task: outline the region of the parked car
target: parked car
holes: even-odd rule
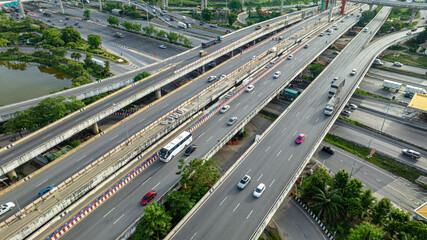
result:
[[[226,105],[222,107],[220,111],[220,113],[224,113],[229,110],[230,106],[228,105]]]
[[[48,186],[39,191],[38,196],[40,197],[42,196],[53,189],[55,187],[53,186]]]
[[[209,82],[211,82],[217,79],[217,77],[215,76],[209,76],[207,80]]]
[[[254,197],[258,198],[262,195],[265,190],[266,186],[264,185],[266,184],[260,183],[256,189],[254,190],[253,195]]]
[[[421,154],[420,153],[410,149],[402,149],[402,153],[408,156],[409,156],[414,159],[417,159],[421,157]]]
[[[240,189],[244,189],[249,183],[251,179],[252,178],[248,175],[245,175],[239,182],[237,185],[238,188]]]
[[[152,190],[146,194],[141,200],[141,202],[140,200],[141,205],[145,205],[153,199],[157,194],[158,193],[154,190]]]
[[[297,144],[301,144],[304,140],[306,136],[306,135],[302,133],[300,134],[299,135],[296,139],[295,141]]]
[[[403,95],[405,96],[403,97],[410,98],[412,99],[414,95],[413,93],[407,92]]]
[[[194,145],[190,145],[186,150],[184,154],[186,156],[188,156],[192,153],[197,149],[197,146],[193,144]]]
[[[249,85],[246,89],[245,91],[248,92],[252,91],[254,89],[254,85]]]
[[[233,125],[233,124],[237,119],[238,118],[234,116],[228,120],[227,125],[229,126]]]
[[[334,55],[338,55],[340,53],[337,51],[333,51],[332,55],[333,54]]]
[[[166,49],[166,46],[162,44],[163,45],[159,45],[159,48],[164,49]]]
[[[415,27],[410,30],[413,32],[417,30],[417,27]]]
[[[280,73],[282,72],[278,71],[274,73],[273,78],[275,79],[280,78],[278,77],[282,74]]]
[[[15,204],[13,202],[9,202],[0,206],[0,216],[11,210],[15,207]]]
[[[334,150],[334,149],[328,146],[323,146],[322,149],[322,151],[324,151],[332,155],[333,155],[335,151]]]

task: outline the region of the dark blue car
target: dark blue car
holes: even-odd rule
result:
[[[44,188],[38,193],[38,195],[39,197],[45,194],[50,191],[55,187],[53,186],[48,186]]]

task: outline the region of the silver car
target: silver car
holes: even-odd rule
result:
[[[233,124],[237,119],[238,118],[234,116],[228,120],[227,125],[229,126],[233,125]]]
[[[247,186],[251,179],[252,178],[248,175],[245,175],[239,182],[237,185],[237,186],[239,189],[243,189]]]

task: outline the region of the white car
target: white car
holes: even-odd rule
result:
[[[164,49],[166,49],[166,46],[164,45],[159,45],[159,48]]]
[[[421,154],[420,153],[410,149],[402,149],[402,153],[409,156],[414,159],[417,159],[421,157]]]
[[[324,33],[323,32],[319,34],[320,37],[324,36]]]
[[[220,76],[220,80],[224,79],[224,78],[227,76],[223,74],[223,75]]]
[[[287,59],[290,60],[292,60],[293,56],[294,55],[289,55]]]
[[[352,76],[354,76],[356,73],[356,69],[352,69],[351,73],[349,74]]]
[[[348,108],[351,109],[355,110],[359,107],[357,105],[350,103],[349,105],[348,103]]]
[[[224,113],[230,109],[230,106],[228,105],[226,105],[221,108],[220,113]]]
[[[264,185],[266,184],[260,183],[256,189],[254,190],[253,195],[254,197],[258,198],[262,195],[265,190],[266,186]]]
[[[211,82],[217,79],[217,77],[215,76],[212,76],[208,77],[207,81],[210,82]]]
[[[252,56],[251,59],[252,60],[256,58],[258,56]]]
[[[252,178],[248,175],[245,175],[239,182],[237,185],[237,186],[239,189],[243,189],[247,186],[251,179]]]
[[[334,77],[334,79],[332,80],[332,84],[333,83],[338,80],[338,77]]]
[[[278,77],[282,74],[280,73],[282,72],[278,71],[274,73],[273,78],[275,79],[280,78]]]
[[[394,62],[393,65],[396,66],[400,67],[404,65],[403,64],[399,62]]]
[[[1,207],[0,210],[0,216],[4,214],[9,211],[15,207],[15,204],[13,202],[9,202],[0,206]]]
[[[245,91],[247,92],[251,92],[254,88],[254,85],[249,85],[246,89]]]

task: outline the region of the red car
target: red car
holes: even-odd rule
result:
[[[157,194],[157,192],[153,190],[152,190],[149,192],[142,198],[140,203],[143,205],[145,205],[154,198]]]
[[[302,133],[296,138],[295,142],[298,144],[301,144],[305,138],[306,136],[306,135]]]

